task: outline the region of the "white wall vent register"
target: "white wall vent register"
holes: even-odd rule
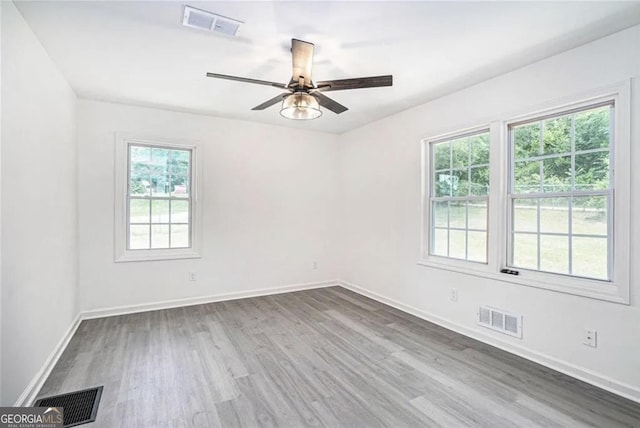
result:
[[[243,22],[206,11],[194,8],[189,6],[184,6],[183,25],[189,27],[224,34],[230,36],[237,36],[240,26]]]
[[[520,338],[522,338],[522,316],[514,315],[506,312],[502,310],[486,306],[482,306],[478,308],[477,317],[477,323],[480,325],[505,334]]]

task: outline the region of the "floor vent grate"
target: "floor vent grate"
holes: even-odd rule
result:
[[[34,406],[39,407],[63,407],[64,427],[70,427],[92,422],[96,420],[98,408],[103,388],[103,386],[97,387],[50,397],[40,398],[35,402]]]

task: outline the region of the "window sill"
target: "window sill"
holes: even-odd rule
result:
[[[574,295],[622,304],[629,304],[629,297],[621,294],[622,287],[614,282],[610,282],[565,276],[519,269],[520,275],[516,276],[502,273],[485,264],[473,262],[435,258],[418,260],[417,264],[422,266],[450,271],[463,274],[495,280],[512,284],[528,286]]]
[[[201,256],[198,252],[191,248],[185,249],[159,250],[131,250],[125,251],[120,254],[116,255],[115,260],[116,263],[125,262],[132,262],[155,261],[170,260],[187,259],[200,258]]]

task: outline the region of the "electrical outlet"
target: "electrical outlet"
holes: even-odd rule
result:
[[[449,300],[453,302],[457,302],[458,298],[458,289],[454,288],[449,290]]]
[[[315,270],[319,269],[318,268],[318,263],[317,261],[313,261],[312,265],[312,269]]]
[[[188,277],[189,281],[196,281],[197,279],[197,277],[196,272],[189,272]]]
[[[584,345],[596,348],[597,346],[597,331],[595,330],[586,329],[585,328],[583,341]]]

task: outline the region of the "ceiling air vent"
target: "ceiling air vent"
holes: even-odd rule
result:
[[[480,306],[477,315],[477,323],[480,325],[499,332],[516,337],[522,338],[522,316],[510,314],[502,310],[486,306]]]
[[[188,6],[184,6],[183,25],[185,26],[202,30],[214,32],[231,36],[236,36],[240,26],[243,22],[202,10]]]

